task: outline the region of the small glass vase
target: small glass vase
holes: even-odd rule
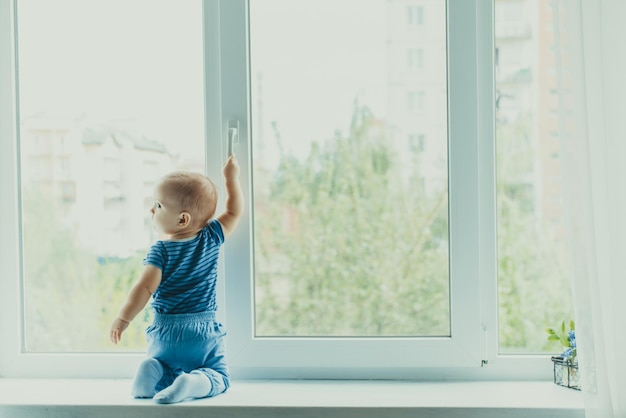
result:
[[[580,381],[580,374],[577,361],[572,362],[560,356],[553,356],[551,359],[553,363],[554,371],[554,383],[558,385],[577,390],[581,390]]]

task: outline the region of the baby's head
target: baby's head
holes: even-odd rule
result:
[[[215,214],[217,202],[217,189],[214,183],[204,175],[196,173],[184,171],[177,171],[168,174],[159,180],[155,186],[155,193],[160,196],[163,204],[169,204],[170,208],[177,212],[179,217],[182,213],[188,213],[190,216],[189,227],[196,229],[203,228]]]

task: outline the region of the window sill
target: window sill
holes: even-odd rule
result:
[[[557,386],[551,382],[437,382],[379,381],[265,380],[235,380],[227,393],[214,398],[185,402],[174,405],[158,405],[150,400],[134,400],[129,394],[131,380],[84,380],[8,379],[0,379],[0,417],[59,417],[63,416],[106,417],[170,417],[175,407],[177,416],[195,417],[208,416],[267,417],[319,416],[330,417],[435,417],[499,417],[536,417],[569,418],[584,417],[583,398],[581,392]]]

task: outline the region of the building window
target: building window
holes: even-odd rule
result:
[[[416,111],[423,110],[424,106],[424,102],[425,94],[423,91],[407,91],[407,111]]]
[[[425,135],[423,134],[410,134],[408,138],[409,148],[410,146],[411,151],[416,152],[422,152],[424,151],[425,143]]]
[[[424,48],[412,48],[407,51],[407,63],[409,69],[422,69],[424,66]]]
[[[415,25],[419,26],[424,24],[424,7],[420,5],[408,5],[406,11],[407,21],[408,25]]]

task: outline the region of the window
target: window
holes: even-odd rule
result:
[[[138,352],[144,345],[143,330],[150,319],[150,311],[138,317],[121,348],[108,343],[105,329],[136,277],[144,252],[154,238],[148,210],[152,204],[152,186],[143,187],[171,169],[182,168],[204,171],[204,118],[202,56],[202,2],[146,1],[81,2],[72,0],[50,1],[4,1],[3,17],[15,15],[15,21],[2,22],[17,32],[15,82],[3,77],[2,86],[19,86],[19,95],[4,104],[2,120],[13,120],[19,129],[1,138],[4,144],[19,131],[19,147],[10,151],[20,161],[9,177],[20,187],[1,185],[10,196],[19,196],[18,212],[9,211],[22,227],[14,231],[20,242],[12,256],[22,258],[12,275],[19,274],[22,292],[16,312],[20,312],[19,351],[35,360],[24,367],[34,369],[52,355]],[[2,51],[3,64],[11,54],[4,43]],[[88,366],[86,373],[103,374]]]
[[[410,25],[423,25],[424,21],[424,7],[420,5],[411,5],[406,8],[407,23]]]
[[[422,91],[408,91],[407,94],[407,110],[410,111],[423,110],[424,106],[424,99],[425,93]]]
[[[531,265],[532,252],[516,253],[527,245],[514,240],[516,227],[507,216],[520,213],[541,230],[539,214],[558,209],[552,199],[539,199],[537,160],[528,156],[535,129],[521,125],[534,95],[525,86],[536,65],[506,52],[527,51],[533,44],[498,46],[508,77],[495,79],[493,5],[479,0],[408,2],[348,0],[215,0],[186,2],[112,1],[86,5],[79,1],[0,0],[0,84],[12,87],[0,99],[0,125],[0,177],[2,238],[0,296],[0,375],[91,376],[131,376],[143,345],[142,329],[150,319],[149,309],[135,323],[122,350],[106,343],[108,324],[134,278],[145,249],[154,238],[148,213],[154,180],[173,168],[205,171],[220,184],[227,123],[240,123],[240,141],[236,146],[248,208],[239,228],[225,246],[220,267],[219,311],[229,330],[229,359],[234,375],[248,377],[438,377],[444,367],[459,376],[478,377],[486,370],[533,370],[536,376],[550,374],[542,359],[526,358],[521,355],[546,351],[526,325],[521,337],[514,332],[533,306],[518,293],[539,281],[498,267],[518,263],[537,271],[544,265]],[[501,29],[508,43],[521,42],[527,31]],[[531,317],[538,323],[561,313],[548,310]],[[508,106],[496,111],[494,79],[501,97]],[[63,176],[54,175],[61,160]],[[359,22],[350,19],[358,8]],[[44,265],[43,256],[56,260]],[[345,21],[355,23],[345,32]]]
[[[255,335],[259,337],[438,337],[450,335],[447,185],[447,135],[433,135],[441,166],[419,166],[414,158],[405,158],[410,148],[395,132],[416,129],[421,122],[389,113],[388,102],[395,90],[387,86],[408,81],[401,71],[385,72],[389,50],[385,43],[401,39],[398,33],[388,28],[381,17],[399,6],[383,1],[358,2],[360,18],[347,33],[343,25],[353,12],[356,2],[317,1],[310,4],[288,0],[250,2],[252,140],[254,152],[254,291]],[[441,74],[431,82],[442,97],[430,106],[446,104],[446,74]],[[432,178],[432,195],[426,196],[413,187],[411,178]],[[409,92],[412,109],[421,110],[425,101],[423,92]],[[430,36],[445,46],[445,22],[442,18],[438,32]],[[447,111],[443,105],[434,111],[443,127],[447,125]],[[309,18],[293,27],[297,14],[305,13]],[[285,85],[300,85],[299,89],[285,89]],[[321,26],[326,28],[322,35],[315,28]],[[282,50],[292,51],[286,60]]]
[[[390,62],[405,67],[406,47],[395,48],[396,40],[405,40],[408,33],[385,20],[385,16],[399,16],[404,6],[386,1],[324,1],[312,3],[278,0],[249,3],[250,33],[240,34],[246,26],[244,13],[233,14],[221,41],[229,45],[229,54],[221,56],[222,97],[229,97],[226,112],[249,129],[241,132],[250,148],[237,151],[240,157],[252,151],[250,232],[237,238],[237,255],[226,250],[226,317],[242,326],[229,329],[229,344],[239,349],[230,359],[234,371],[252,377],[260,367],[265,375],[281,376],[295,368],[308,375],[339,375],[388,374],[391,367],[408,369],[436,365],[480,367],[484,334],[480,318],[480,290],[474,241],[461,239],[479,233],[462,218],[477,208],[476,194],[468,193],[469,208],[449,207],[448,196],[470,190],[478,181],[477,167],[471,167],[471,157],[449,174],[447,157],[478,152],[463,147],[463,140],[448,140],[448,125],[466,133],[464,116],[476,111],[460,73],[446,74],[447,55],[435,54],[442,60],[426,78],[414,80],[405,72],[388,67]],[[448,25],[460,29],[459,34],[446,34],[445,2],[438,2],[430,40],[432,50],[464,48],[460,44],[473,37],[460,35],[463,30],[477,30],[470,24]],[[429,155],[420,156],[426,163],[419,166],[406,140],[408,133],[418,129],[427,131]],[[226,70],[230,62],[243,62],[247,55],[249,35],[250,95],[245,89],[248,73]],[[354,23],[349,33],[341,28],[357,6],[364,24]],[[421,107],[426,117],[419,120],[406,111],[408,97],[416,111]],[[456,101],[449,115],[447,95],[456,93],[468,100]],[[371,359],[386,353],[385,365],[372,365]],[[304,13],[309,17],[309,23],[297,19]],[[248,262],[228,263],[229,258]],[[314,28],[326,27],[322,35]],[[460,9],[470,4],[458,2]]]
[[[549,352],[554,348],[538,330],[545,324],[556,324],[573,317],[570,295],[569,276],[569,264],[566,260],[567,246],[563,224],[555,221],[565,216],[562,201],[561,164],[559,160],[558,119],[551,115],[551,95],[556,94],[553,78],[538,76],[555,68],[554,54],[548,51],[554,44],[554,32],[534,30],[527,32],[517,31],[523,27],[539,28],[552,25],[551,8],[539,1],[514,2],[496,1],[495,41],[500,57],[501,68],[496,77],[496,85],[501,101],[496,109],[497,193],[499,332],[499,352],[512,354]]]
[[[24,171],[39,171],[38,165],[48,162],[66,168],[53,173],[42,181],[31,182],[23,174],[21,178],[23,236],[24,350],[28,352],[109,351],[115,349],[107,341],[102,329],[124,296],[137,271],[138,262],[150,243],[151,231],[137,227],[149,213],[141,189],[142,183],[155,177],[143,178],[140,166],[156,160],[156,170],[149,175],[159,175],[179,166],[182,159],[203,153],[202,97],[201,38],[200,2],[191,2],[182,8],[171,2],[135,2],[132,6],[119,2],[103,2],[89,6],[78,1],[67,0],[58,2],[17,1],[18,58],[20,145],[20,164]],[[147,316],[135,322],[124,347],[137,349],[142,347]],[[53,190],[61,188],[61,181],[75,184],[62,206]],[[43,148],[31,147],[35,135],[47,138],[48,146]],[[204,163],[203,159],[193,163],[196,170],[203,170]],[[55,242],[49,253],[41,242]],[[137,19],[142,19],[142,31],[136,31]],[[175,47],[180,44],[186,44],[185,54]],[[83,331],[70,333],[63,331],[69,328]],[[186,103],[184,112],[180,110],[179,102]],[[144,7],[152,12],[144,15]]]
[[[421,48],[410,48],[407,53],[407,65],[409,69],[422,69],[424,65],[424,50]]]
[[[416,152],[422,152],[424,151],[425,141],[425,134],[409,134],[408,139],[408,144],[411,151]]]

